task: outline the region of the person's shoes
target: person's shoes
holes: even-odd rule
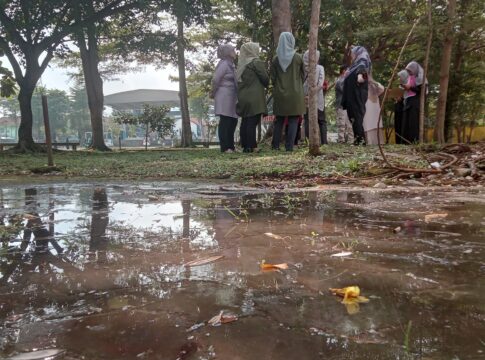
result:
[[[234,153],[235,151],[231,149],[228,149],[224,152],[227,153]]]
[[[355,146],[366,146],[366,143],[364,139],[362,138],[355,138],[353,144]]]

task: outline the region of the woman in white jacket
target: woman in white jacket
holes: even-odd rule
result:
[[[370,75],[368,85],[368,98],[365,105],[366,109],[365,115],[363,121],[363,126],[365,134],[365,140],[367,145],[378,145],[378,131],[382,131],[382,120],[379,125],[379,116],[381,108],[380,106],[379,97],[385,90],[384,86],[376,81]],[[382,132],[381,135],[381,140],[382,138]]]

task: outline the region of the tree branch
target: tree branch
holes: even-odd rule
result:
[[[62,30],[59,30],[58,34],[54,34],[44,39],[41,43],[43,47],[48,48],[52,44],[58,43],[62,41],[62,39],[71,33],[75,32],[78,28],[83,26],[83,25],[99,21],[109,16],[111,16],[123,11],[133,8],[138,4],[138,0],[133,0],[133,1],[121,6],[117,7],[123,0],[115,0],[102,9],[98,11],[91,16],[79,21],[76,21]]]
[[[482,49],[483,48],[485,48],[485,44],[481,44],[483,45],[479,45],[465,50],[464,53],[467,53]]]
[[[50,61],[53,57],[54,55],[54,51],[56,47],[57,46],[53,46],[47,51],[47,55],[46,56],[43,60],[40,66],[40,70],[42,74],[43,73],[48,65]]]
[[[4,38],[0,36],[0,47],[5,53],[13,69],[17,81],[23,80],[23,75],[21,67],[10,48],[9,44],[8,43]]]
[[[8,17],[4,11],[0,11],[0,23],[2,23],[5,30],[8,35],[12,37],[12,39],[16,42],[18,46],[23,47],[23,46],[26,42],[25,41],[17,30],[17,29],[13,21]]]

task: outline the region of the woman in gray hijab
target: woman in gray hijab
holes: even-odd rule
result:
[[[234,139],[234,135],[238,120],[236,112],[237,94],[237,82],[234,61],[236,57],[235,49],[231,44],[220,45],[217,51],[217,55],[220,60],[216,67],[212,82],[212,88],[211,97],[214,98],[215,106],[215,115],[220,117],[218,129],[218,133],[220,144],[221,152],[235,152]]]
[[[271,77],[273,85],[273,112],[275,119],[272,146],[273,149],[279,150],[282,130],[285,119],[287,119],[288,127],[285,146],[287,151],[292,151],[297,132],[299,117],[305,113],[304,94],[303,88],[304,78],[304,68],[302,56],[295,51],[295,40],[292,34],[288,32],[283,32],[280,36],[278,46],[276,51],[277,55],[273,60],[271,68]]]
[[[406,67],[405,69],[408,74],[407,83],[402,85],[405,91],[404,96],[404,108],[402,128],[402,134],[405,144],[417,142],[419,141],[419,122],[420,100],[420,95],[421,91],[426,91],[427,82],[424,78],[424,69],[415,61],[411,61]]]

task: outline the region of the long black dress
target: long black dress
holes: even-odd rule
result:
[[[403,138],[403,125],[404,107],[404,103],[403,99],[399,99],[401,100],[396,101],[394,107],[394,112],[395,116],[394,119],[395,139],[395,143],[398,144],[402,144],[404,143]]]
[[[368,97],[368,85],[367,72],[363,64],[347,76],[344,81],[344,86],[341,104],[343,109],[347,111],[348,116],[352,124],[354,135],[354,144],[360,144],[365,143],[365,135],[363,125],[363,120],[365,115],[366,109],[365,105]],[[358,83],[357,79],[359,74],[363,74],[365,81],[362,83]]]
[[[404,144],[414,143],[419,141],[419,120],[420,100],[420,96],[418,91],[416,95],[406,98],[404,104],[404,111],[402,128],[402,132],[403,138],[407,141],[403,141]]]

